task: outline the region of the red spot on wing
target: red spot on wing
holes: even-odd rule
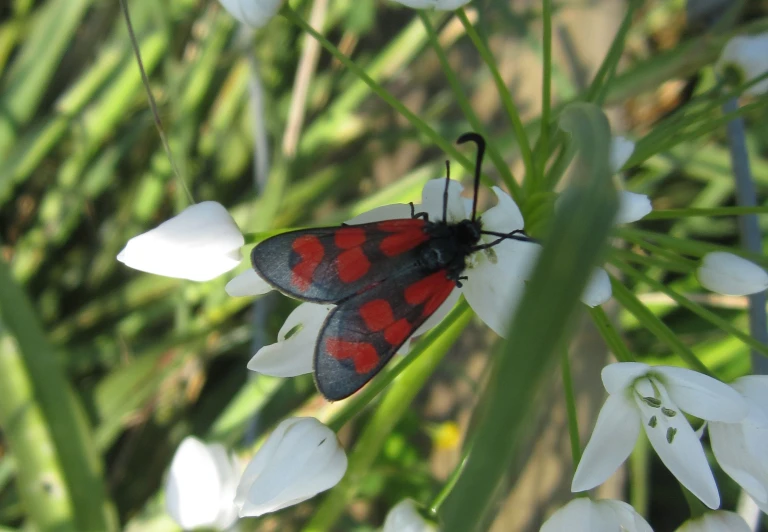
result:
[[[423,219],[408,218],[406,219],[400,219],[386,220],[378,223],[377,228],[382,231],[387,232],[399,232],[416,229],[423,229],[426,223]]]
[[[395,219],[380,222],[377,226],[379,230],[393,234],[384,238],[380,245],[380,249],[385,255],[390,257],[395,256],[410,250],[416,247],[429,239],[428,235],[424,232],[425,221],[420,219]]]
[[[406,302],[412,305],[423,304],[422,316],[428,316],[435,312],[450,294],[456,284],[448,278],[446,270],[440,270],[412,284],[406,288],[404,295]]]
[[[340,253],[336,260],[336,266],[339,278],[343,283],[350,283],[358,280],[366,274],[372,265],[360,247],[356,247]]]
[[[335,338],[327,338],[325,344],[325,350],[334,358],[338,360],[350,360],[354,363],[355,371],[359,374],[367,373],[376,368],[379,361],[379,356],[372,344],[361,342],[350,342]]]
[[[380,245],[380,249],[386,256],[391,257],[399,255],[416,247],[429,239],[428,235],[420,229],[414,229],[394,234],[383,239]]]
[[[373,332],[379,332],[394,322],[394,317],[391,305],[385,299],[377,299],[365,303],[360,308],[360,314],[368,329]]]
[[[344,249],[348,249],[360,246],[366,241],[366,235],[364,229],[353,227],[344,227],[338,230],[337,230],[334,236],[334,241],[337,247]]]
[[[404,318],[393,323],[384,330],[384,339],[391,345],[400,345],[413,333],[413,326]]]
[[[303,292],[309,288],[312,282],[312,278],[315,270],[322,260],[325,253],[324,247],[317,237],[312,235],[302,235],[295,239],[292,244],[292,249],[300,256],[300,262],[295,265],[292,270],[292,274],[291,283],[298,291]]]

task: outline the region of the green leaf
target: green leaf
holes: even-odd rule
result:
[[[617,194],[611,183],[607,161],[610,132],[607,120],[598,107],[590,104],[578,104],[565,111],[562,119],[581,147],[573,185],[565,192],[550,235],[522,301],[513,319],[507,341],[498,349],[489,381],[474,417],[476,428],[471,439],[467,463],[454,489],[441,508],[442,529],[447,532],[466,532],[485,529],[505,474],[526,437],[537,393],[557,362],[561,347],[566,340],[583,290],[604,247],[617,206]]]

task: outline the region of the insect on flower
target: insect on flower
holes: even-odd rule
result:
[[[485,140],[477,133],[466,133],[456,143],[475,142],[478,148],[474,176],[474,194],[471,217],[452,224],[447,217],[450,170],[448,161],[442,220],[431,221],[426,213],[417,213],[411,203],[411,217],[350,226],[304,229],[280,234],[267,239],[255,246],[251,254],[252,267],[264,280],[286,295],[304,301],[336,305],[325,320],[316,341],[313,362],[315,381],[318,389],[328,400],[340,400],[356,392],[383,368],[396,352],[466,278],[463,274],[471,254],[494,246],[506,239],[533,241],[520,230],[504,233],[483,230],[476,208]],[[498,237],[491,242],[481,243],[482,234]]]

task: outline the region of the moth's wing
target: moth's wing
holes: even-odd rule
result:
[[[387,279],[406,269],[413,267],[418,258],[419,248],[428,241],[427,222],[421,219],[396,219],[366,224],[301,230],[279,234],[263,241],[254,247],[251,253],[252,266],[259,275],[278,290],[297,299],[321,303],[338,303]]]
[[[354,393],[376,375],[404,343],[448,297],[457,284],[448,278],[446,269],[425,273],[415,266],[398,274],[375,286],[346,300],[332,310],[321,329],[315,348],[314,359],[315,382],[320,392],[329,400],[340,400]]]

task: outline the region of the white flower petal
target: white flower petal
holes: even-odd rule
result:
[[[411,206],[408,204],[392,204],[378,207],[354,217],[345,223],[349,225],[357,225],[382,221],[392,219],[406,219],[411,218]]]
[[[323,324],[333,306],[310,303],[301,303],[288,317],[279,331],[276,343],[262,347],[252,358],[247,365],[248,369],[264,374],[279,377],[291,377],[312,372],[314,346]],[[285,339],[290,331],[294,331],[289,338]]]
[[[746,81],[759,77],[768,70],[768,32],[752,36],[735,36],[727,42],[715,66],[721,73],[728,67],[732,67],[739,71]],[[768,92],[768,79],[764,79],[751,87],[744,93],[757,96]]]
[[[640,422],[638,412],[629,399],[622,395],[610,395],[601,409],[593,432],[574,475],[571,490],[577,492],[591,489],[607,480],[626,459],[632,451],[640,430],[639,426]]]
[[[275,511],[300,502],[334,486],[344,475],[347,465],[346,455],[338,443],[335,433],[314,418],[292,418],[282,422],[269,437],[248,466],[237,489],[236,503],[240,508],[240,516],[256,516]]]
[[[602,268],[595,268],[591,277],[586,286],[581,296],[581,301],[589,307],[594,307],[602,304],[608,301],[612,294],[610,278],[606,271]]]
[[[468,268],[464,274],[469,278],[464,281],[463,293],[468,302],[478,316],[500,336],[506,335],[513,313],[517,307],[525,289],[525,283],[529,278],[541,249],[539,244],[512,240],[504,240],[492,248],[475,253],[472,258],[476,263],[473,268]]]
[[[197,281],[208,281],[236,267],[241,262],[240,249],[244,244],[244,239],[233,219],[222,205],[211,200],[190,206],[174,217],[154,229],[130,239],[123,250],[118,254],[117,259],[132,268],[154,274]]]
[[[237,510],[233,502],[238,473],[235,466],[223,446],[217,444],[207,445],[191,436],[183,440],[176,452],[171,464],[165,492],[166,508],[170,516],[184,529],[191,529],[203,527],[217,527],[225,530],[237,519]]]
[[[631,386],[633,382],[642,376],[647,374],[651,368],[649,365],[635,362],[621,362],[610,364],[604,367],[601,373],[601,378],[604,385],[609,394],[625,393],[626,389]]]
[[[557,511],[542,525],[540,532],[616,532],[620,530],[624,532],[653,532],[647,522],[629,504],[615,500],[599,500],[595,501],[585,498],[576,498]]]
[[[611,140],[609,162],[612,173],[616,173],[619,172],[629,159],[633,153],[635,148],[635,143],[623,136],[613,136]]]
[[[748,409],[747,405],[739,393],[726,384],[701,373],[685,368],[662,366],[652,368],[651,373],[659,378],[663,382],[667,392],[674,402],[684,411],[697,417],[710,421],[737,422],[746,416]]]
[[[247,25],[256,28],[260,28],[267,24],[276,14],[281,6],[282,0],[219,0],[222,5],[234,18]]]
[[[424,186],[422,192],[422,204],[416,208],[417,212],[426,212],[430,221],[436,222],[443,220],[443,214],[444,194],[446,183],[446,179],[442,178],[429,181]],[[461,184],[454,180],[450,180],[448,191],[447,218],[448,222],[459,222],[467,217],[463,199],[461,195],[463,188]]]
[[[721,511],[709,512],[700,517],[686,521],[676,532],[751,532],[750,528],[744,520],[737,513],[719,510]]]
[[[690,491],[710,508],[717,508],[720,503],[719,493],[700,441],[683,414],[668,394],[663,383],[653,377],[636,381],[634,386],[637,393],[633,397],[641,413],[643,427],[658,456],[673,475]],[[646,403],[641,397],[654,397],[657,390],[662,407],[675,413],[671,415],[664,414],[663,408],[655,408]],[[655,386],[651,385],[651,378]]]
[[[743,396],[750,406],[749,419],[745,419],[745,422],[768,427],[768,376],[764,375],[750,375],[739,378],[730,385]]]
[[[229,281],[225,287],[227,294],[234,297],[253,296],[265,294],[273,290],[273,287],[262,278],[252,269],[248,269],[239,274]]]
[[[623,190],[619,192],[619,208],[614,220],[614,224],[624,224],[634,222],[643,218],[653,210],[650,198],[646,195]]]
[[[497,205],[489,209],[482,214],[482,226],[483,230],[493,231],[503,233],[509,233],[513,231],[524,229],[524,220],[521,211],[512,198],[505,192],[498,187],[494,185],[493,190],[497,197],[498,201]]]
[[[697,272],[698,278],[702,286],[712,291],[727,295],[741,296],[760,292],[768,288],[768,273],[752,262],[727,252],[713,252],[704,256],[703,261]]]
[[[404,499],[392,508],[388,513],[384,522],[382,532],[436,532],[437,528],[433,524],[429,523],[418,513],[412,500],[408,499]]]
[[[731,424],[714,422],[709,424],[711,446],[716,459],[721,468],[743,488],[758,503],[768,503],[768,464],[761,464],[757,462],[748,447],[742,424]],[[765,446],[765,439],[760,443]]]
[[[608,507],[613,511],[620,526],[627,532],[653,532],[651,527],[639,513],[630,505],[622,501],[606,499],[598,501],[598,504],[604,505]]]
[[[542,525],[540,532],[616,532],[619,525],[611,519],[611,514],[602,510],[596,503],[586,498],[576,498],[558,510]]]
[[[408,7],[416,9],[431,9],[448,11],[449,10],[454,10],[469,3],[470,0],[393,0],[396,2]]]

